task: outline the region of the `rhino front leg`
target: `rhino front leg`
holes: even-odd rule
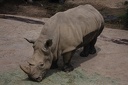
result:
[[[75,68],[71,65],[70,61],[71,63],[71,59],[75,51],[71,51],[71,52],[66,53],[62,55],[63,57],[64,66],[63,66],[62,70],[66,72],[69,72],[73,70]]]
[[[57,58],[57,60],[52,62],[51,69],[55,69],[58,68],[58,63],[57,65],[58,60]]]

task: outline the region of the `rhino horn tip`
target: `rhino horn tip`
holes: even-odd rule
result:
[[[23,71],[27,74],[29,74],[30,70],[27,66],[19,65],[22,71]]]

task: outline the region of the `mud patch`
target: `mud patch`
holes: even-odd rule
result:
[[[111,39],[103,35],[101,35],[100,38],[105,41],[112,42],[118,44],[128,45],[128,39],[121,39],[119,38],[115,39]]]
[[[96,73],[90,75],[86,74],[88,73],[79,68],[75,69],[74,71],[67,73],[61,71],[53,70],[49,71],[48,74],[45,79],[41,82],[34,82],[27,79],[27,77],[22,71],[18,70],[1,73],[0,74],[0,85],[119,85],[118,81],[116,80],[110,79],[112,78],[105,77]]]
[[[28,19],[26,18],[13,16],[5,15],[1,16],[3,15],[0,15],[0,18],[13,20],[19,21],[32,24],[40,24],[44,25],[45,23],[44,22],[31,19]]]
[[[128,45],[128,39],[117,39],[119,40],[112,39],[112,43],[113,42],[117,44],[121,44]]]

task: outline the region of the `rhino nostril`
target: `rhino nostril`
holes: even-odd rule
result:
[[[42,79],[42,77],[38,77],[37,79],[36,77],[36,81],[41,81]]]

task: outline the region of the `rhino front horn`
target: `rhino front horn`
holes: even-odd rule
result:
[[[20,65],[20,68],[27,74],[31,73],[30,72],[30,68],[26,66]]]

